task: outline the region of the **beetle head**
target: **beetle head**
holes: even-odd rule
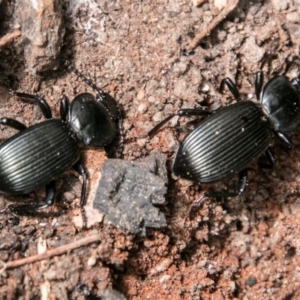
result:
[[[101,103],[96,101],[94,96],[89,93],[83,93],[76,96],[70,106],[69,113],[69,122],[73,130],[80,141],[87,145],[97,147],[102,147],[106,146],[110,144],[114,138],[116,134],[116,127],[114,122],[111,117],[110,113],[105,106]]]
[[[287,77],[280,75],[282,76],[276,76],[269,80],[265,86],[262,93],[261,98],[261,102],[263,109],[266,113],[268,117],[273,124],[274,128],[279,131],[286,132],[294,130],[300,127],[300,95],[296,85],[291,82]]]

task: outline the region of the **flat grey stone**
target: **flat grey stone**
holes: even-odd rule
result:
[[[153,151],[150,156],[140,160],[132,162],[128,162],[120,159],[109,159],[104,162],[101,169],[101,177],[93,204],[93,207],[102,211],[113,225],[134,234],[145,235],[146,231],[146,227],[160,228],[166,226],[166,220],[164,216],[155,205],[161,205],[165,203],[165,195],[167,191],[167,182],[168,180],[166,166],[166,159],[160,151]]]

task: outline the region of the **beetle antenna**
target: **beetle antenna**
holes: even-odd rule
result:
[[[95,85],[92,81],[87,78],[76,69],[72,66],[68,60],[66,60],[65,59],[64,64],[68,70],[72,71],[74,73],[80,78],[87,84],[97,92],[99,98],[102,99],[106,96],[104,96],[104,91],[100,88]]]

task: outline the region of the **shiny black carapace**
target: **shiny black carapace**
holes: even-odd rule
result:
[[[255,92],[259,103],[250,101],[241,101],[239,91],[233,82],[228,77],[222,80],[220,90],[222,91],[226,85],[233,95],[237,102],[227,107],[222,108],[215,112],[201,109],[182,109],[169,116],[153,128],[148,134],[151,138],[167,122],[175,115],[182,116],[209,115],[192,131],[188,134],[180,145],[173,163],[173,173],[179,177],[202,183],[211,183],[223,180],[235,174],[239,174],[239,188],[232,192],[224,191],[207,191],[201,196],[218,197],[228,197],[242,194],[245,190],[247,182],[247,169],[250,163],[257,159],[261,155],[265,153],[269,163],[260,162],[262,166],[271,168],[275,162],[270,148],[274,134],[290,147],[294,146],[285,133],[300,128],[300,72],[291,82],[285,75],[275,76],[263,86],[263,74],[261,69],[256,75]]]
[[[7,140],[0,146],[0,192],[4,194],[13,195],[27,194],[41,187],[46,186],[46,195],[44,203],[25,203],[11,204],[0,210],[2,212],[8,210],[16,212],[36,210],[45,208],[53,204],[55,197],[55,179],[72,167],[83,177],[83,181],[80,204],[82,208],[85,203],[87,174],[80,161],[80,144],[95,147],[108,147],[117,136],[118,128],[121,132],[121,120],[120,111],[113,99],[67,63],[68,68],[74,72],[97,92],[96,97],[89,93],[83,93],[76,96],[69,106],[66,96],[62,98],[60,104],[60,119],[53,119],[50,108],[46,101],[38,96],[11,91],[16,96],[33,100],[38,103],[44,115],[47,120],[27,128],[24,124],[10,118],[1,118],[0,124],[12,127],[21,131]]]

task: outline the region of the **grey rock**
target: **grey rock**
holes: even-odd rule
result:
[[[254,276],[250,275],[245,281],[245,285],[247,285],[251,287],[255,285],[257,282],[257,278]]]
[[[167,191],[166,185],[168,180],[166,166],[166,159],[160,151],[154,151],[150,156],[141,160],[133,162],[129,162],[118,159],[109,159],[103,163],[101,170],[101,177],[93,204],[93,207],[102,211],[113,225],[134,234],[145,235],[146,231],[146,227],[160,228],[166,226],[166,220],[164,216],[155,205],[161,205],[165,203],[165,195]]]

